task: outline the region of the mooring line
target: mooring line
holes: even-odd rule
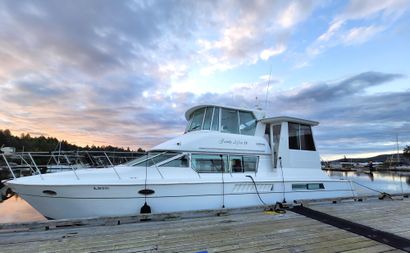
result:
[[[296,213],[332,226],[354,233],[365,237],[373,240],[410,253],[410,240],[406,238],[398,236],[394,234],[376,229],[360,224],[347,220],[318,211],[302,206],[295,206],[289,210]]]

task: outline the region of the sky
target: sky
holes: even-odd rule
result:
[[[286,115],[319,121],[320,125],[314,129],[317,147],[324,159],[367,156],[376,154],[396,152],[396,135],[401,149],[410,142],[410,1],[404,0],[299,1],[249,0],[123,1],[90,0],[78,1],[22,1],[2,0],[0,4],[0,129],[9,129],[15,134],[28,133],[33,136],[41,135],[55,137],[80,145],[110,145],[146,149],[183,133],[186,123],[184,112],[196,104],[207,103],[252,108],[260,107],[270,116]]]

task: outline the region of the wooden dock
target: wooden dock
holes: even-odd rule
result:
[[[395,248],[373,240],[295,213],[288,209],[285,214],[278,214],[274,212],[267,212],[260,208],[249,208],[249,209],[203,212],[197,212],[161,215],[72,220],[37,222],[22,224],[0,224],[0,252],[404,252]],[[369,199],[363,202],[353,201],[345,201],[335,204],[330,202],[308,204],[309,208],[410,239],[410,200],[406,198],[400,200],[387,200]],[[139,221],[150,217],[151,221]]]

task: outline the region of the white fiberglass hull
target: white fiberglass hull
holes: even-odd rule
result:
[[[261,201],[256,192],[254,183],[248,181],[224,182],[183,183],[147,185],[147,189],[154,190],[153,194],[146,197],[146,202],[151,208],[151,213],[161,213],[226,208],[237,208],[263,205],[262,201],[270,206],[285,199],[288,203],[297,200],[345,197],[353,196],[350,182],[341,180],[331,180],[323,182],[325,189],[309,190],[292,190],[292,184],[309,182],[285,182],[285,193],[282,181],[265,181],[256,183]],[[9,185],[24,199],[47,218],[55,219],[135,215],[140,214],[141,207],[145,204],[145,197],[138,192],[145,188],[143,184],[125,185],[33,185],[14,184],[10,180]],[[55,197],[43,193],[44,191],[55,192]]]

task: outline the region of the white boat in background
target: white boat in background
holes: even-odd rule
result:
[[[187,127],[184,134],[152,148],[147,154],[125,164],[107,168],[80,170],[17,178],[5,183],[10,187],[31,205],[46,217],[54,219],[71,218],[134,215],[141,213],[160,213],[181,211],[245,207],[261,205],[273,205],[278,202],[290,202],[308,199],[347,197],[354,194],[350,181],[330,179],[321,169],[320,158],[313,137],[311,127],[319,124],[317,122],[289,117],[277,117],[267,118],[262,111],[211,105],[200,105],[189,109],[185,115],[188,121]]]

